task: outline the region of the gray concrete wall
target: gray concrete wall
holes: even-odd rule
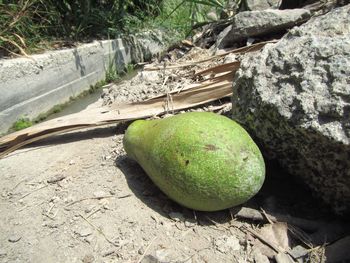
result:
[[[104,80],[106,71],[111,64],[120,71],[125,68],[126,64],[141,62],[149,59],[153,56],[165,50],[169,43],[169,40],[165,40],[164,33],[160,32],[150,32],[118,39],[111,40],[97,41],[88,44],[84,44],[76,48],[47,52],[43,54],[34,55],[29,58],[4,59],[0,60],[0,134],[6,132],[11,126],[15,122],[22,117],[35,118],[41,113],[46,112],[54,106],[68,101],[70,97],[76,96],[101,80]]]

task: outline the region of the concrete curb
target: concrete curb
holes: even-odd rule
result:
[[[74,97],[98,82],[105,79],[105,74],[109,67],[113,66],[119,71],[123,70],[128,64],[141,62],[149,60],[151,57],[164,51],[169,44],[169,40],[164,39],[165,32],[150,32],[111,40],[95,41],[91,43],[82,45],[76,48],[47,52],[43,54],[34,55],[30,58],[0,59],[0,133],[4,133],[10,128],[12,124],[22,117],[34,118],[50,109],[54,106],[68,101],[70,97]]]

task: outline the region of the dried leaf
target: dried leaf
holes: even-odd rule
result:
[[[69,115],[44,122],[20,131],[16,132],[0,138],[0,158],[17,149],[33,142],[55,135],[70,131],[86,128],[100,126],[117,122],[144,118],[173,111],[180,110],[193,107],[213,101],[217,100],[224,97],[228,97],[232,95],[232,80],[234,72],[229,73],[203,82],[192,85],[188,88],[183,89],[181,92],[176,91],[149,99],[144,101],[120,105],[113,104],[109,106],[105,106],[97,108],[89,108],[78,113]]]
[[[286,223],[278,222],[277,223],[266,225],[262,228],[259,230],[260,234],[264,236],[266,239],[282,248],[285,250],[289,250],[290,248],[290,244],[288,234],[288,227]]]
[[[208,58],[202,60],[191,62],[179,64],[166,65],[166,66],[162,65],[158,66],[149,66],[145,65],[144,70],[149,71],[159,70],[170,69],[182,68],[183,67],[194,66],[198,64],[210,61],[214,59],[220,58],[225,56],[229,54],[242,54],[250,52],[258,51],[259,50],[267,44],[270,43],[275,43],[278,41],[272,40],[274,41],[259,42],[261,43],[253,44],[253,45],[240,48],[231,50],[218,55],[212,56]]]

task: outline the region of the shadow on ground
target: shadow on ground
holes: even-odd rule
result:
[[[135,196],[160,215],[164,217],[170,217],[179,215],[183,215],[185,221],[187,221],[191,223],[196,222],[202,225],[212,225],[216,223],[224,223],[230,221],[231,218],[229,210],[225,210],[216,212],[207,212],[195,211],[181,206],[167,197],[149,178],[138,163],[134,161],[125,155],[118,156],[115,162],[117,167],[123,172],[127,181],[128,185]]]
[[[259,210],[262,208],[266,211],[281,214],[290,215],[303,218],[328,220],[332,220],[336,217],[330,213],[328,208],[323,206],[319,201],[313,198],[311,192],[302,184],[290,176],[287,172],[280,168],[278,164],[270,161],[267,165],[267,173],[265,182],[259,193],[247,202],[241,205]],[[202,225],[212,225],[216,223],[224,223],[232,220],[232,216],[241,206],[235,207],[234,208],[216,212],[203,212],[195,211],[183,207],[168,198],[158,189],[139,165],[139,164],[126,156],[127,155],[117,156],[115,164],[123,173],[132,192],[144,203],[163,217],[169,217],[173,213],[180,213],[190,222],[196,221]]]

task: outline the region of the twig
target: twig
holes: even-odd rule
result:
[[[100,228],[96,226],[92,223],[86,218],[81,214],[79,213],[77,214],[83,219],[96,230],[103,236],[108,243],[112,244],[112,245],[117,247],[117,246],[114,242],[110,240]]]
[[[117,199],[122,199],[132,196],[132,194],[125,194],[127,195],[117,197]]]
[[[141,256],[137,262],[138,263],[140,263],[143,259],[148,251],[155,240],[156,240],[157,236],[155,236],[151,241],[146,248],[144,252]]]
[[[80,202],[88,200],[98,200],[102,199],[115,197],[115,195],[107,195],[109,196],[93,197],[89,197],[80,199],[72,202],[65,206],[66,207],[68,207]],[[132,194],[128,194],[123,196],[117,197],[117,199],[122,199],[128,197],[132,196],[130,195]]]
[[[313,248],[313,245],[311,239],[301,230],[291,225],[287,225],[289,231],[292,235],[298,239],[308,247],[311,248]]]
[[[206,215],[207,220],[208,220],[212,223],[218,228],[222,227],[223,228],[229,231],[230,231],[230,228],[222,225],[215,221],[211,219],[207,216]]]
[[[275,224],[274,223],[270,218],[270,217],[265,211],[263,208],[260,208],[267,221],[271,224]]]
[[[160,89],[161,90],[162,90],[169,78],[168,74],[164,79],[164,80]]]
[[[102,207],[100,207],[94,211],[93,211],[85,218],[89,218],[94,214],[101,210]]]
[[[45,185],[41,187],[37,189],[36,189],[33,191],[23,195],[22,197],[18,198],[18,200],[22,199],[32,194],[33,193],[34,193],[44,188],[48,187],[48,185]]]
[[[171,65],[166,66],[166,69],[173,69],[194,66],[198,64],[210,61],[214,59],[220,58],[232,53],[236,53],[243,54],[249,52],[256,51],[262,48],[265,44],[271,43],[275,43],[278,41],[274,40],[270,40],[272,41],[261,42],[247,47],[247,46],[240,48],[231,50],[218,55],[212,56],[206,59],[201,60],[187,63]],[[145,67],[144,70],[147,71],[164,70],[164,66],[157,66],[153,67]]]
[[[88,200],[98,200],[107,198],[111,198],[115,196],[111,195],[108,195],[110,196],[93,197],[88,197],[77,200],[70,203],[65,206],[66,207],[68,207],[80,202]]]
[[[24,179],[17,183],[10,191],[12,193],[19,185],[28,180],[28,178]]]
[[[55,205],[56,204],[52,204],[50,208],[48,209],[47,214],[49,214]]]

